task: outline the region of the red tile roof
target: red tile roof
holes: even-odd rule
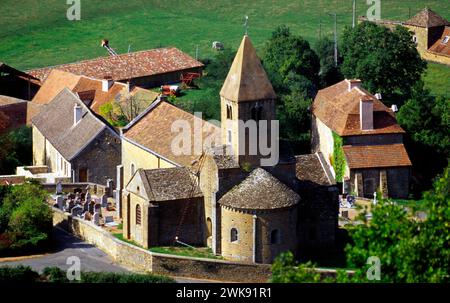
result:
[[[446,27],[442,35],[428,50],[429,52],[434,53],[436,54],[450,57],[450,27]],[[447,39],[446,43],[443,42]]]
[[[127,140],[135,143],[163,157],[176,164],[183,166],[191,166],[198,157],[194,152],[195,140],[191,137],[190,147],[191,155],[178,155],[172,151],[172,143],[179,135],[180,130],[172,131],[172,127],[176,121],[189,124],[193,135],[195,125],[198,124],[201,128],[201,133],[203,140],[210,138],[214,138],[213,142],[220,143],[220,128],[189,113],[184,111],[168,102],[162,101],[155,101],[151,106],[125,128],[123,128],[123,137]]]
[[[312,113],[321,121],[340,136],[363,135],[383,134],[394,133],[404,133],[404,130],[399,126],[391,109],[387,107],[379,100],[362,88],[354,88],[349,92],[347,79],[319,91],[312,106]],[[361,99],[368,99],[373,100],[374,120],[374,129],[362,131],[360,125],[360,106],[359,104]]]
[[[79,62],[44,68],[28,71],[31,75],[38,78],[42,81],[46,79],[52,69],[56,68],[65,71],[78,75],[82,75],[94,78],[101,79],[109,77],[116,81],[121,81],[148,76],[189,69],[199,67],[203,67],[203,64],[176,48],[164,48],[148,50],[115,56],[103,57]]]
[[[403,144],[394,144],[390,145],[381,145],[359,146],[344,146],[343,148],[347,163],[350,169],[370,168],[387,167],[393,167],[410,166],[412,165],[405,148]]]

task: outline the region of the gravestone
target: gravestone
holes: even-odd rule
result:
[[[101,214],[101,206],[102,208],[101,204],[95,204],[94,209],[94,213],[96,212],[100,214]]]
[[[94,214],[94,210],[95,202],[93,201],[91,201],[88,206],[88,210],[90,214]]]
[[[66,211],[70,213],[72,209],[75,205],[75,204],[73,200],[69,200],[68,205],[66,207]]]
[[[78,206],[73,207],[71,211],[72,216],[77,216],[77,217],[81,215],[83,211],[83,208],[81,206],[77,205]]]
[[[89,210],[89,202],[84,202],[83,206],[83,210],[84,212],[88,212]]]
[[[62,194],[62,185],[61,181],[58,181],[56,185],[56,194],[58,195]]]
[[[97,212],[96,211],[92,217],[92,220],[93,224],[97,225],[98,227],[100,224],[100,214]]]
[[[85,193],[81,193],[80,198],[81,201],[85,201],[86,194]]]
[[[107,223],[114,222],[113,216],[105,216],[105,223]]]
[[[63,209],[65,205],[64,204],[64,197],[62,195],[58,195],[56,198],[56,203],[58,208],[62,210],[63,210]]]
[[[91,194],[88,192],[87,191],[85,198],[85,200],[88,204],[91,200]]]
[[[105,194],[101,196],[101,207],[107,207],[108,203],[107,200],[108,198],[106,194]]]

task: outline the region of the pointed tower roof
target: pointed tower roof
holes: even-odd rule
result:
[[[413,17],[407,21],[406,20],[405,24],[410,25],[428,28],[433,27],[442,26],[446,26],[450,25],[450,22],[445,19],[432,10],[428,8],[425,8]]]
[[[269,99],[276,99],[276,95],[264,69],[248,36],[245,34],[231,67],[220,93],[221,96],[231,101],[242,102]]]

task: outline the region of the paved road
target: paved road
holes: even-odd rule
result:
[[[13,266],[22,265],[29,266],[40,273],[45,267],[58,267],[66,271],[71,265],[66,264],[69,257],[76,256],[80,259],[81,267],[81,271],[106,272],[127,272],[128,270],[113,261],[112,258],[101,250],[58,228],[54,228],[55,247],[53,252],[43,255],[17,261],[2,262],[0,257],[0,266]],[[215,283],[216,281],[174,277],[178,283]]]
[[[81,271],[90,271],[99,272],[103,271],[112,272],[126,272],[127,270],[119,265],[114,263],[111,257],[99,249],[59,229],[55,228],[54,231],[54,239],[56,240],[54,252],[34,258],[17,261],[7,262],[0,262],[0,266],[15,266],[20,264],[32,267],[35,270],[41,272],[46,267],[56,266],[66,271],[71,265],[67,265],[67,259],[72,256],[76,256],[80,259],[81,267]]]

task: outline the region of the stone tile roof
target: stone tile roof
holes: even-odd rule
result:
[[[196,125],[201,126],[201,135],[203,139],[214,138],[214,142],[221,142],[220,132],[220,128],[193,115],[185,111],[166,101],[155,101],[152,105],[133,121],[123,129],[123,137],[127,140],[135,143],[139,146],[151,151],[177,165],[184,166],[191,166],[200,154],[194,154],[195,141],[193,137],[194,130]],[[191,127],[190,150],[190,155],[179,154],[172,150],[172,142],[179,138],[181,130],[177,128],[172,133],[172,127],[176,121]],[[200,145],[200,153],[202,149]]]
[[[446,27],[442,35],[428,50],[429,52],[445,56],[450,57],[450,27]],[[445,44],[444,42],[446,38],[448,40]],[[448,39],[445,37],[449,37]]]
[[[255,168],[246,179],[239,184],[235,186],[218,201],[221,205],[238,209],[255,210],[270,210],[289,207],[297,204],[300,199],[299,195],[289,188],[268,172],[261,168]]]
[[[412,165],[406,150],[403,144],[393,144],[391,145],[381,145],[359,146],[344,146],[343,148],[347,163],[350,169],[368,168],[391,167],[411,166]]]
[[[147,199],[150,201],[159,202],[193,198],[198,197],[202,197],[203,195],[195,178],[190,172],[189,169],[182,167],[177,167],[175,168],[156,169],[146,170],[141,169],[137,172],[140,174],[143,185],[147,194]]]
[[[336,184],[335,180],[324,159],[321,153],[317,153],[313,154],[301,155],[296,156],[296,177],[302,182],[307,182],[312,184],[310,185],[321,186],[327,186]]]
[[[326,125],[340,136],[363,135],[379,134],[398,133],[404,133],[404,131],[398,124],[394,114],[391,109],[386,106],[367,91],[361,88],[353,88],[350,92],[348,89],[348,79],[319,91],[312,105],[312,113]],[[362,131],[360,126],[359,105],[361,98],[369,98],[373,100],[374,120],[374,129]]]
[[[405,23],[406,25],[410,25],[427,28],[441,26],[446,26],[450,25],[450,22],[445,19],[432,10],[428,8],[425,8],[417,14],[407,21]]]
[[[269,99],[276,99],[276,95],[264,69],[248,36],[244,36],[235,58],[233,62],[227,77],[220,92],[220,96],[233,101],[240,102]]]
[[[122,81],[137,78],[167,73],[200,67],[203,67],[203,64],[176,48],[172,47],[168,48],[162,48],[136,52],[114,56],[102,57],[90,60],[39,69],[27,71],[33,76],[43,81],[46,79],[52,69],[60,69],[78,75],[82,75],[98,79],[102,79],[109,77],[116,81]]]
[[[97,118],[81,100],[72,92],[69,89],[65,88],[37,115],[32,119],[32,123],[66,160],[70,161],[80,152],[103,130],[107,127],[101,120]],[[82,118],[75,126],[73,119],[74,104],[78,104],[82,109]]]

